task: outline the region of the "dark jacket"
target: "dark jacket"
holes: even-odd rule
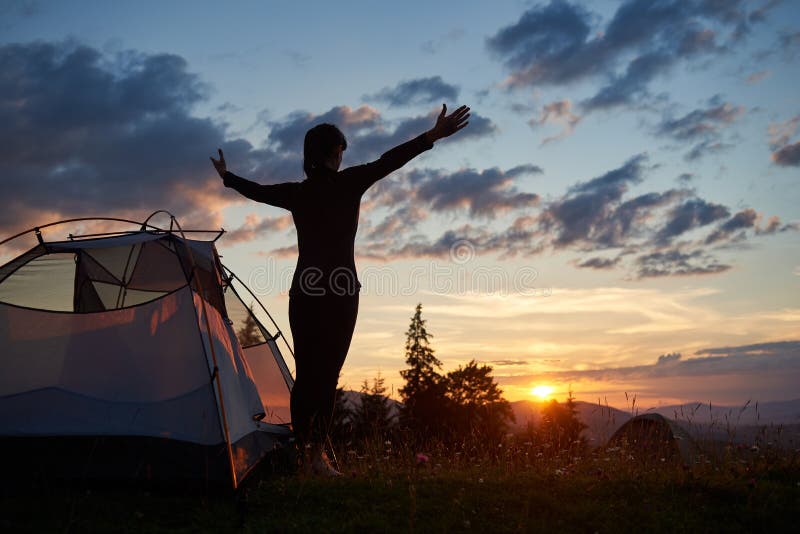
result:
[[[304,294],[354,294],[360,287],[355,270],[354,244],[358,223],[361,197],[372,184],[406,164],[410,160],[433,146],[423,134],[386,152],[377,160],[367,164],[350,167],[340,171],[326,170],[301,182],[289,182],[270,185],[261,185],[227,172],[224,176],[224,184],[253,200],[290,210],[297,230],[299,255],[289,296]]]

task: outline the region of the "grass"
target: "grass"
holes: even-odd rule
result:
[[[553,451],[551,447],[510,440],[499,447],[430,445],[421,451],[376,441],[338,455],[345,476],[335,479],[320,479],[294,475],[256,474],[237,498],[224,495],[193,495],[137,489],[93,490],[45,485],[33,490],[5,495],[0,506],[0,530],[4,532],[452,532],[460,531],[497,532],[537,531],[570,532],[682,531],[693,532],[796,532],[796,512],[800,507],[800,468],[797,451],[724,447],[723,453],[697,457],[690,463],[643,454],[633,446]]]

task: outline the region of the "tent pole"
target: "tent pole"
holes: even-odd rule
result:
[[[217,361],[208,315],[204,291],[200,277],[196,271],[197,267],[192,255],[191,248],[188,244],[181,228],[174,215],[170,214],[172,226],[173,221],[180,233],[189,258],[191,263],[192,275],[197,282],[198,291],[201,298],[201,305],[211,352],[212,360],[214,366],[212,379],[215,381],[219,403],[220,411],[222,415],[222,422],[233,486],[234,491],[238,486],[238,482],[227,419]]]
[[[0,241],[0,246],[30,232],[40,230],[45,228],[70,222],[91,221],[99,221],[97,220],[108,221],[121,222],[135,224],[140,224],[148,226],[156,230],[163,230],[147,223],[141,223],[138,221],[134,221],[127,219],[108,217],[83,217],[77,218],[66,219],[28,229]]]

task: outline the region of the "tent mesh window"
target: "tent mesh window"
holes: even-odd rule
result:
[[[222,292],[221,265],[212,244],[208,242],[186,240],[182,241],[168,234],[151,234],[151,239],[142,241],[140,236],[124,236],[118,239],[93,239],[58,242],[39,245],[0,267],[0,302],[37,309],[86,313],[106,311],[139,305],[159,298],[189,284],[222,314],[226,315],[224,298]],[[138,241],[129,238],[126,244],[126,237],[139,237]]]
[[[75,253],[63,253],[36,255],[30,253],[22,255],[18,260],[13,260],[0,269],[0,301],[23,307],[61,311],[73,311],[73,283],[76,271]]]

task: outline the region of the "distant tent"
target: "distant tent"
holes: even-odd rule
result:
[[[640,458],[661,460],[661,458],[672,461],[690,461],[696,453],[696,447],[690,435],[674,421],[666,418],[659,414],[651,413],[633,417],[620,427],[609,440],[608,447],[623,446],[629,450],[638,452]]]
[[[35,245],[0,267],[0,417],[1,469],[35,476],[37,472],[133,479],[179,480],[196,479],[237,486],[267,453],[287,443],[291,435],[288,397],[294,381],[276,342],[283,336],[262,305],[275,330],[270,331],[241,300],[240,293],[248,290],[220,261],[214,243],[222,231],[209,240],[188,239],[171,215],[169,228],[158,228],[145,221],[134,230],[86,234],[60,241],[44,239],[43,229],[70,222],[135,223],[121,219],[73,219],[37,228],[5,240],[36,236]],[[258,301],[250,292],[248,302]]]

